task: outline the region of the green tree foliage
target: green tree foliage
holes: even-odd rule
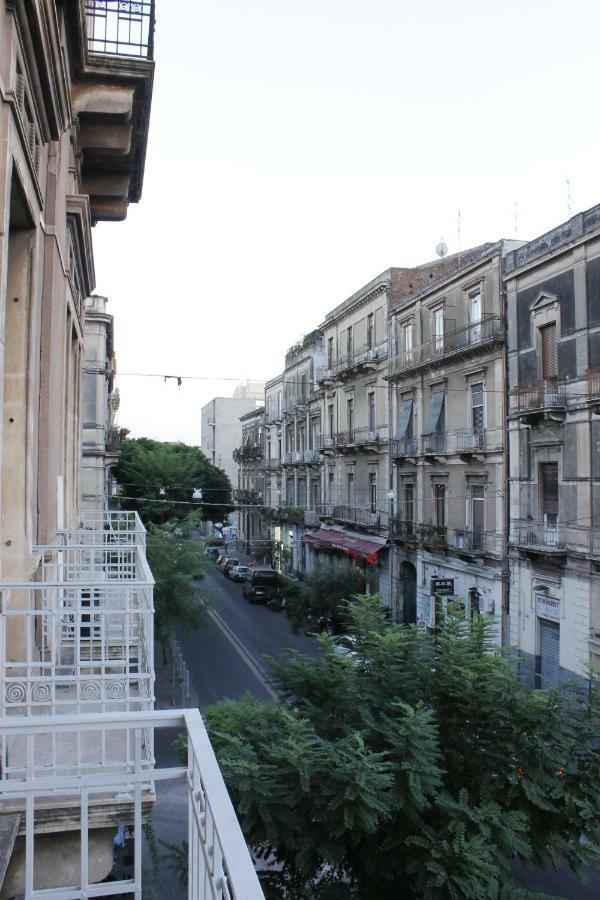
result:
[[[325,616],[338,621],[343,618],[343,608],[342,603],[363,590],[365,585],[364,575],[352,565],[340,567],[320,566],[302,583],[302,587],[291,587],[283,593],[286,598],[286,611],[295,630],[299,628],[309,609],[317,616]]]
[[[203,577],[204,557],[199,543],[184,538],[155,526],[151,526],[147,538],[147,558],[155,580],[154,597],[155,619],[155,633],[164,648],[172,636],[177,625],[181,625],[189,629],[195,629],[203,623],[206,612],[206,599],[199,588],[193,583],[193,579]]]
[[[548,867],[566,862],[576,871],[600,858],[600,806],[596,797],[600,778],[600,701],[595,683],[590,696],[563,689],[525,693],[521,688],[512,660],[492,645],[489,622],[482,617],[471,625],[454,618],[438,636],[387,621],[378,597],[361,596],[348,605],[347,615],[356,638],[356,656],[340,657],[333,651],[331,638],[321,638],[325,652],[317,660],[291,652],[274,666],[284,704],[262,703],[250,698],[219,703],[206,712],[211,738],[247,838],[264,858],[278,862],[264,878],[268,896],[295,898],[355,898],[381,900],[401,898],[507,900],[534,896],[514,884],[510,865],[515,856],[528,865]]]
[[[161,442],[145,438],[123,440],[118,467],[114,471],[124,498],[121,502],[121,508],[137,510],[144,524],[152,523],[160,525],[172,521],[193,523],[203,519],[218,523],[225,522],[231,509],[231,485],[225,472],[210,463],[199,448],[181,443]],[[193,491],[201,487],[204,501],[196,507],[191,506]],[[162,487],[166,491],[163,498],[160,493]]]

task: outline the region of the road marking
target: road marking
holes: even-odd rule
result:
[[[252,658],[249,650],[247,649],[239,638],[215,610],[209,609],[208,614],[211,619],[219,629],[271,697],[279,702],[279,696],[266,679],[264,675]]]

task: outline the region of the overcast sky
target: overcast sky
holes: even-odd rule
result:
[[[596,0],[505,0],[501,5],[472,0],[413,2],[401,0],[156,0],[156,72],[143,196],[124,223],[103,223],[95,227],[97,292],[108,295],[115,322],[121,408],[118,421],[135,435],[200,443],[200,407],[214,396],[231,396],[235,379],[269,378],[281,371],[285,349],[322,322],[325,313],[387,267],[417,264],[432,258],[442,235],[453,253],[458,247],[457,214],[461,211],[461,247],[515,235],[515,202],[518,206],[518,237],[529,239],[568,218],[566,177],[570,177],[574,213],[600,202],[598,89],[600,8]],[[128,376],[132,372],[206,376],[212,380],[176,383]]]

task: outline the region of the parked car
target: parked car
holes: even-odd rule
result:
[[[335,638],[333,642],[333,652],[338,656],[350,659],[356,657],[356,638],[351,635],[342,635]]]
[[[211,558],[215,561],[222,555],[222,551],[217,547],[208,546],[204,551],[204,555]]]
[[[243,587],[243,595],[248,599],[250,603],[265,603],[278,593],[279,585],[279,573],[273,569],[250,569],[246,574]]]
[[[222,570],[224,575],[228,576],[231,568],[240,564],[240,559],[233,557],[226,557]]]
[[[234,581],[239,582],[243,582],[247,573],[250,571],[250,567],[243,565],[235,565],[230,568],[228,572],[229,578]]]

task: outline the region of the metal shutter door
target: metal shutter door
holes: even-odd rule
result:
[[[540,328],[542,359],[542,377],[545,379],[557,379],[558,373],[557,339],[556,328],[556,324],[553,323]]]
[[[540,619],[540,688],[548,688],[557,685],[559,681],[559,662],[560,628],[560,624]]]

